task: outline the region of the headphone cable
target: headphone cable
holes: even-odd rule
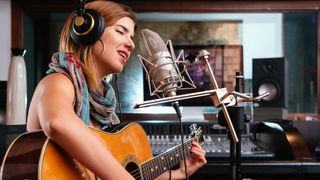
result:
[[[76,12],[77,16],[82,16],[85,10],[85,0],[79,0],[77,5]]]

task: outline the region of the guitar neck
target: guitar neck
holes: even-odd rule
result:
[[[181,144],[172,148],[161,154],[155,157],[151,160],[142,164],[141,167],[141,172],[144,179],[150,180],[155,178],[157,177],[166,171],[170,169],[176,165],[182,160],[183,160],[184,155],[183,154],[185,150],[186,156],[190,156],[190,152],[189,149],[192,145],[192,141],[197,141],[197,139],[196,138],[192,138],[183,143],[185,144],[183,145]]]

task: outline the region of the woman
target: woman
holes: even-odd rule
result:
[[[102,179],[134,179],[112,155],[102,142],[87,126],[98,128],[118,123],[119,121],[114,111],[115,105],[115,98],[113,90],[109,83],[104,80],[105,76],[121,72],[126,62],[135,46],[132,40],[134,34],[135,24],[135,17],[130,8],[116,3],[105,1],[94,1],[86,4],[86,8],[97,10],[102,16],[105,22],[106,26],[100,38],[91,45],[78,45],[70,38],[69,29],[74,13],[70,15],[65,24],[61,34],[59,52],[55,53],[49,66],[50,67],[49,74],[40,81],[34,93],[29,109],[27,125],[27,131],[33,131],[42,129],[47,136],[58,144],[80,163]],[[190,151],[197,155],[193,158],[189,157],[187,159],[188,175],[192,174],[206,163],[205,152],[195,141]],[[160,179],[183,179],[185,175],[183,162],[178,170],[167,171],[158,178]]]

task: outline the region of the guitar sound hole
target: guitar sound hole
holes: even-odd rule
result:
[[[127,164],[125,168],[135,179],[142,179],[141,176],[139,168],[137,164],[133,162],[131,162]]]

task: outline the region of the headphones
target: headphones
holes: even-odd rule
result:
[[[85,1],[80,0],[80,1],[77,8],[76,7],[76,12],[73,18],[69,27],[69,34],[71,38],[76,44],[81,45],[88,45],[92,44],[98,40],[101,36],[104,31],[105,27],[105,23],[104,19],[100,14],[99,12],[93,9],[85,9],[84,7]]]

